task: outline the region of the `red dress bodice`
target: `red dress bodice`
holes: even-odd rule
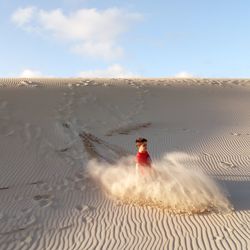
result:
[[[151,167],[151,159],[149,154],[146,150],[146,152],[138,152],[136,156],[137,164],[138,162],[139,166],[147,167]]]

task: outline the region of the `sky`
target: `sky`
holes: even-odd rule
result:
[[[125,1],[111,0],[45,0],[41,1],[29,0],[0,0],[0,77],[195,77],[218,78],[250,78],[250,0],[208,0],[157,0],[153,1],[141,0],[129,0]]]

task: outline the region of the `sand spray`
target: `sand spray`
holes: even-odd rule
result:
[[[191,156],[181,152],[166,153],[160,160],[154,162],[152,171],[143,176],[135,170],[135,161],[134,156],[123,158],[120,161],[113,165],[93,160],[89,162],[87,168],[90,174],[96,181],[100,183],[102,188],[108,193],[110,197],[125,203],[152,206],[158,207],[173,213],[201,213],[214,211],[217,212],[229,212],[232,208],[229,201],[221,187],[210,177],[205,174],[201,171],[194,167],[194,163],[198,164],[196,156]]]

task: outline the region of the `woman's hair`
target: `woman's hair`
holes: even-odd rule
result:
[[[135,142],[138,143],[142,143],[147,142],[147,139],[145,138],[138,137],[140,138],[137,138]]]

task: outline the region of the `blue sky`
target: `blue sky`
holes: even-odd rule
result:
[[[169,1],[158,0],[154,1],[132,0],[125,1],[111,0],[68,0],[38,1],[26,0],[20,1],[16,0],[8,1],[0,0],[0,59],[0,77],[23,76],[46,76],[65,77],[90,76],[123,77],[132,76],[155,77],[217,77],[250,78],[250,1],[222,0],[218,1],[184,0]]]

